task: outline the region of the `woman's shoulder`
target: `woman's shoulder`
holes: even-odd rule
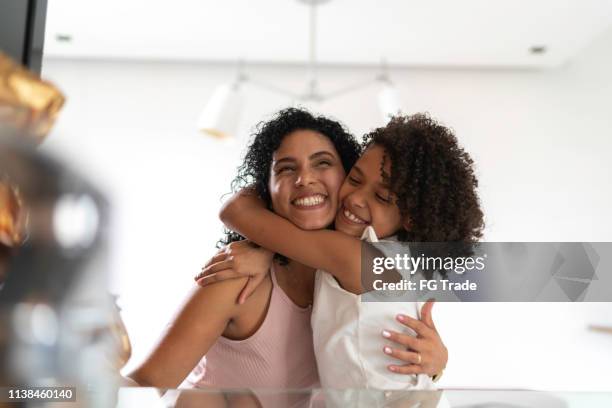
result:
[[[217,313],[225,315],[231,318],[238,312],[239,308],[237,300],[240,293],[249,278],[247,277],[216,282],[203,287],[196,284],[192,287],[187,295],[180,313],[199,314],[203,308],[213,308]]]
[[[222,336],[235,340],[242,340],[248,338],[259,330],[269,312],[271,302],[273,285],[269,274],[257,287],[254,291],[245,301],[241,306],[236,303],[239,295],[247,281],[245,279],[242,284],[233,290],[226,292],[229,302],[234,302],[232,318]]]
[[[257,303],[261,303],[260,300],[269,298],[271,287],[271,282],[268,276],[254,291],[250,297],[241,305],[238,304],[238,298],[241,292],[244,288],[249,278],[248,277],[231,279],[216,282],[202,287],[196,284],[190,293],[189,299],[197,304],[213,305],[217,308],[227,308],[232,309],[234,315],[238,314],[243,310],[247,310],[252,307]]]

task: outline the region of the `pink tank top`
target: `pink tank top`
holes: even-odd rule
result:
[[[195,387],[236,388],[313,388],[319,385],[318,375],[313,346],[312,332],[310,323],[311,307],[303,308],[296,305],[278,285],[274,272],[271,270],[272,292],[267,314],[261,326],[252,336],[243,340],[232,340],[221,336],[194,369],[187,379],[188,383]]]

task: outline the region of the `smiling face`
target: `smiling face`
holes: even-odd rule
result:
[[[395,203],[395,198],[384,181],[381,173],[381,169],[385,151],[381,146],[373,145],[366,150],[351,170],[340,190],[339,197],[339,207],[335,222],[336,229],[350,235],[359,237],[367,226],[372,226],[379,238],[387,237],[396,233],[403,226],[401,214],[398,207]],[[390,174],[391,161],[387,158],[384,168],[385,174]]]
[[[325,136],[313,130],[296,130],[285,136],[279,148],[274,152],[269,183],[269,189],[274,212],[287,219],[300,228],[307,230],[323,229],[332,223],[337,212],[338,206],[338,192],[345,176],[345,172],[340,158],[332,142]]]

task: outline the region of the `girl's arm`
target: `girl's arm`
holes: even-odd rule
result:
[[[262,246],[306,265],[327,271],[336,277],[344,289],[356,293],[362,293],[361,276],[361,240],[336,231],[328,230],[306,231],[299,228],[287,220],[266,209],[262,201],[249,190],[243,190],[232,197],[224,204],[220,212],[220,218],[226,226]]]
[[[235,303],[236,297],[246,282],[246,278],[225,281],[218,284],[205,287],[195,286],[184,305],[168,326],[155,347],[142,364],[129,374],[129,378],[142,386],[149,386],[161,388],[176,388],[187,376],[223,332],[230,320],[238,314],[240,306]]]

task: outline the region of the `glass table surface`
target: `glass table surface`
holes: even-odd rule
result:
[[[118,393],[117,408],[146,406],[160,408],[165,407],[254,407],[344,407],[348,406],[363,407],[398,407],[441,408],[450,407],[473,408],[522,408],[527,407],[550,408],[596,407],[612,407],[612,392],[559,392],[515,390],[451,389],[435,391],[386,391],[365,389],[347,390],[316,389],[310,390],[262,389],[172,389],[168,390],[152,388],[121,388]]]

